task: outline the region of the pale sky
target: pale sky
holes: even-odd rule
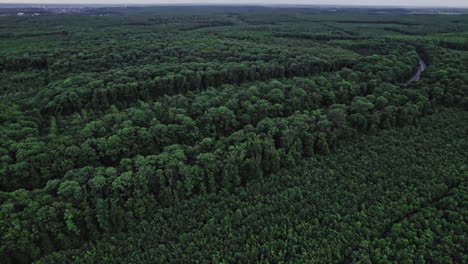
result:
[[[317,4],[328,5],[374,5],[397,6],[434,6],[457,7],[468,7],[468,0],[237,0],[239,1],[233,0],[0,0],[0,3],[14,3],[49,4],[129,4],[127,5],[136,4],[287,4],[291,5],[296,4],[308,4],[312,5]]]

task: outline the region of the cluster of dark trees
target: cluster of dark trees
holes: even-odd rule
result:
[[[48,61],[46,57],[42,57],[23,55],[25,56],[14,56],[0,57],[0,71],[22,71],[28,69],[34,69],[47,70],[48,66]]]
[[[468,59],[436,42],[375,36],[375,31],[354,33],[347,25],[340,33],[340,23],[334,24],[332,32],[318,32],[312,36],[306,29],[315,18],[286,15],[273,24],[270,14],[183,15],[154,20],[153,14],[127,14],[121,17],[75,19],[83,17],[37,18],[38,27],[50,25],[50,32],[58,29],[57,23],[66,18],[65,30],[70,34],[60,35],[56,50],[32,50],[24,56],[20,50],[1,53],[0,132],[0,255],[6,263],[58,263],[114,262],[127,252],[140,262],[278,262],[314,260],[318,262],[380,262],[428,259],[432,251],[439,261],[463,261],[463,240],[453,235],[439,247],[427,239],[420,243],[416,239],[423,235],[414,223],[418,223],[438,237],[459,228],[456,223],[463,215],[452,205],[459,202],[466,190],[462,182],[465,140],[468,78]],[[430,64],[421,81],[408,83],[418,68],[420,58]],[[26,34],[34,24],[34,18],[19,25],[18,33]],[[14,36],[7,41],[20,44],[31,39]],[[404,232],[413,235],[412,239],[396,239]],[[230,32],[218,33],[216,26],[226,26]],[[419,246],[430,248],[429,253],[417,251]],[[316,28],[328,30],[327,24],[319,23]],[[357,143],[352,142],[368,134],[374,134]],[[228,237],[233,247],[219,240]],[[434,225],[424,223],[425,219],[433,219]],[[447,222],[441,214],[451,214]]]
[[[310,40],[328,41],[333,40],[359,40],[366,39],[369,38],[364,36],[346,35],[340,35],[332,34],[334,35],[326,34],[311,34],[291,33],[282,33],[274,35],[277,37],[292,38],[296,38]]]
[[[453,42],[449,41],[441,40],[438,44],[443,47],[450,49],[459,50],[468,51],[468,41],[462,42]]]

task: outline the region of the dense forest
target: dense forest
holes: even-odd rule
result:
[[[98,8],[71,15],[0,16],[0,263],[336,263],[467,263],[468,125],[468,15],[416,15],[364,10],[224,6],[220,7],[152,7]]]

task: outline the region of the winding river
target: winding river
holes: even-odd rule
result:
[[[420,59],[419,62],[419,67],[417,73],[408,81],[410,82],[415,81],[419,81],[421,77],[422,72],[426,69],[427,66],[426,65],[424,61]]]

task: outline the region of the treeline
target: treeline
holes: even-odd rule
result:
[[[140,100],[146,100],[164,95],[172,95],[193,90],[203,90],[209,87],[216,87],[222,84],[238,84],[260,80],[264,80],[297,76],[307,76],[323,72],[333,71],[346,66],[352,67],[353,61],[342,61],[330,62],[307,56],[303,56],[280,64],[259,62],[254,63],[206,64],[187,64],[178,72],[167,72],[173,69],[155,68],[149,68],[149,71],[141,70],[126,72],[110,72],[108,76],[101,74],[84,74],[61,81],[52,83],[48,88],[44,89],[36,96],[37,104],[43,114],[50,115],[66,115],[85,109],[96,109],[105,110],[112,104],[124,104]]]
[[[234,25],[235,24],[231,21],[211,21],[208,23],[201,23],[200,25],[192,26],[186,28],[180,29],[183,31],[195,30],[205,28],[215,27],[230,26]]]
[[[341,23],[362,24],[392,24],[401,25],[410,26],[419,25],[417,24],[408,22],[404,22],[395,20],[372,20],[374,21],[366,20],[338,20],[333,22],[337,23]]]
[[[334,35],[318,34],[310,34],[290,33],[279,33],[274,35],[275,37],[290,38],[295,38],[313,40],[325,41],[336,40],[359,40],[368,39],[369,37],[364,36],[344,35],[338,35],[332,34]]]
[[[404,34],[405,35],[420,35],[420,33],[411,32],[409,31],[398,28],[392,27],[385,27],[384,30],[391,31]]]
[[[138,99],[145,100],[163,95],[171,95],[192,90],[203,90],[209,87],[216,87],[222,84],[238,84],[260,80],[283,78],[290,78],[296,76],[308,76],[324,72],[335,71],[345,67],[361,70],[365,69],[370,75],[379,72],[378,80],[388,82],[405,82],[414,71],[414,67],[418,65],[415,53],[407,52],[407,56],[396,55],[384,57],[363,58],[364,62],[354,66],[356,62],[352,60],[344,60],[328,61],[305,55],[277,63],[265,62],[218,64],[220,63],[194,63],[164,67],[147,66],[140,69],[129,69],[125,72],[119,71],[110,71],[108,76],[101,74],[84,74],[61,81],[52,83],[47,89],[43,89],[36,97],[37,104],[43,114],[50,115],[67,115],[85,109],[97,109],[104,110],[114,103],[123,106]],[[376,64],[369,67],[371,61]]]
[[[468,41],[464,42],[453,42],[441,40],[442,41],[438,41],[438,44],[442,47],[457,50],[462,50],[467,51],[468,49]]]
[[[23,56],[19,56],[11,57],[13,56],[3,57],[0,56],[0,71],[21,71],[29,69],[47,70],[49,66],[49,62],[46,56],[32,56],[27,55]]]
[[[116,44],[105,39],[97,38],[78,40],[69,40],[72,47],[76,46],[89,45],[93,52],[89,51],[76,50],[69,56],[58,56],[51,68],[55,75],[62,77],[65,73],[100,72],[111,69],[116,69],[119,64],[124,67],[154,64],[179,63],[210,63],[215,62],[222,63],[261,62],[282,63],[301,56],[314,56],[321,58],[321,54],[312,47],[291,47],[286,49],[273,45],[244,41],[222,40],[199,35],[203,33],[192,32],[194,33],[160,34],[151,33],[130,37],[129,43]],[[194,40],[187,41],[182,34],[189,34]],[[81,43],[88,40],[88,44]]]

